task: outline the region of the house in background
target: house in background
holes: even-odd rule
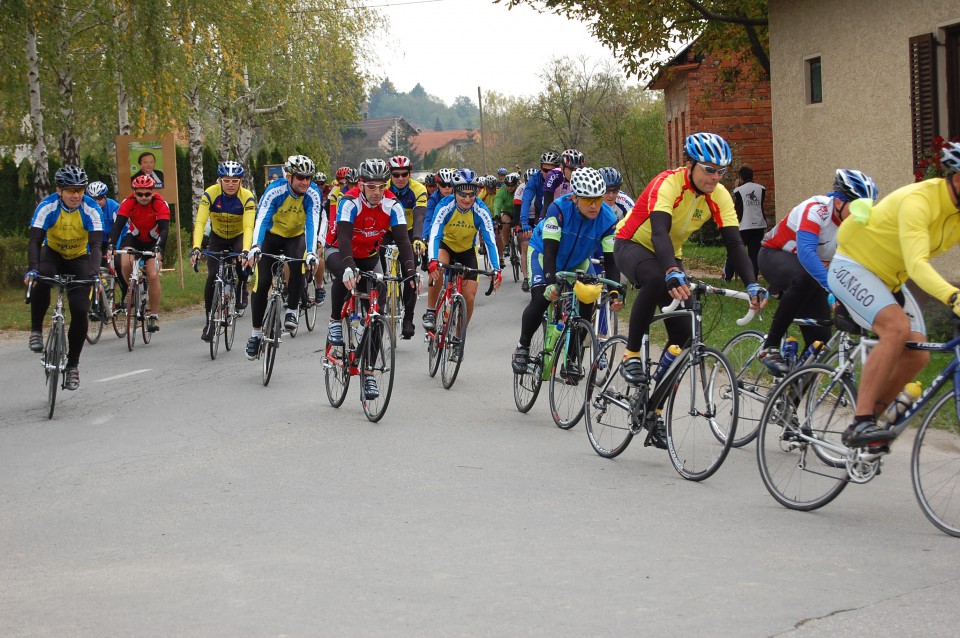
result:
[[[767,214],[773,216],[776,209],[777,189],[774,176],[773,145],[771,121],[770,82],[749,71],[749,55],[744,56],[746,64],[740,63],[732,56],[725,58],[711,54],[701,54],[695,41],[682,49],[653,79],[646,88],[664,90],[667,165],[672,168],[682,165],[684,140],[692,132],[711,132],[722,136],[730,143],[733,154],[732,170],[724,177],[724,184],[732,190],[737,170],[741,164],[748,164],[754,169],[754,180],[767,188]],[[790,205],[785,205],[781,215],[789,211]]]
[[[436,167],[430,166],[437,169],[443,166],[448,165],[461,166],[464,162],[464,149],[469,145],[476,143],[479,137],[476,131],[466,130],[434,131],[425,129],[409,139],[411,148],[415,153],[424,158],[424,164],[432,164],[429,158],[435,158],[439,163]]]

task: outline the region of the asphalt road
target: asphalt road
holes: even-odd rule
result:
[[[831,505],[810,514],[785,510],[766,493],[756,469],[754,447],[733,451],[717,475],[699,485],[678,477],[665,452],[635,444],[615,461],[595,455],[581,425],[568,432],[553,427],[544,394],[529,415],[518,414],[513,403],[509,362],[525,297],[511,281],[499,295],[479,299],[460,376],[449,392],[427,375],[422,333],[397,347],[398,378],[387,416],[376,425],[363,417],[355,378],[344,406],[333,410],[326,399],[319,355],[326,329],[283,341],[270,387],[262,387],[259,365],[245,361],[241,351],[250,320],[238,330],[236,349],[212,361],[199,337],[201,318],[165,322],[151,344],[131,352],[112,333],[83,351],[81,389],[60,395],[54,419],[47,421],[41,369],[25,341],[0,347],[0,513],[0,636],[675,636],[813,636],[842,634],[954,636],[960,615],[954,605],[960,592],[960,541],[941,533],[923,518],[909,485],[909,444],[899,442],[879,478],[866,486],[851,486]]]

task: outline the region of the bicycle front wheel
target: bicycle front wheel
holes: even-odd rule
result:
[[[124,338],[127,333],[127,310],[124,298],[119,285],[114,281],[111,292],[113,299],[111,319],[114,331],[118,338]]]
[[[223,319],[224,319],[223,300],[223,289],[221,281],[216,281],[214,284],[211,309],[208,318],[208,333],[211,337],[209,342],[210,358],[215,360],[218,352],[220,337],[224,330]]]
[[[140,312],[139,310],[140,319],[141,333],[144,344],[149,344],[152,334],[148,329],[147,300],[148,302],[148,287],[144,284],[141,289],[140,294]]]
[[[282,328],[281,323],[279,296],[275,295],[270,298],[264,317],[261,348],[263,385],[267,386],[271,378]]]
[[[305,290],[303,298],[301,301],[301,308],[304,314],[306,326],[309,332],[312,332],[316,324],[316,319],[318,312],[318,306],[315,302],[317,291],[317,287],[312,277],[308,280],[305,280]]]
[[[555,424],[562,429],[570,429],[576,425],[583,415],[586,390],[586,366],[593,361],[597,348],[597,342],[590,323],[579,316],[567,322],[555,345],[549,387],[549,397],[551,413]]]
[[[952,536],[960,537],[960,499],[956,498],[960,490],[960,423],[958,423],[957,402],[959,398],[954,391],[949,391],[936,402],[924,419],[915,439],[911,461],[912,482],[918,502],[925,516],[940,530]]]
[[[225,349],[230,352],[235,338],[236,322],[237,317],[234,312],[234,308],[236,292],[235,286],[225,297],[223,301],[223,314],[224,328],[223,332]]]
[[[445,322],[445,318],[448,314],[449,305],[445,300],[445,296],[441,295],[435,314],[435,326],[433,331],[427,333],[428,367],[428,373],[430,377],[435,377],[440,366],[441,351],[443,340],[443,334],[446,329]]]
[[[843,458],[845,449],[839,438],[846,425],[852,422],[855,410],[855,395],[853,387],[846,378],[832,379],[833,370],[823,365],[812,365],[803,367],[786,376],[770,394],[761,418],[757,450],[758,465],[764,485],[775,499],[787,508],[805,511],[814,510],[832,501],[847,485],[849,478]]]
[[[519,282],[521,271],[520,257],[515,236],[512,232],[509,244],[509,256],[515,282]]]
[[[738,448],[747,445],[756,438],[760,423],[760,418],[767,401],[767,397],[776,380],[761,361],[759,356],[765,339],[764,334],[756,330],[748,330],[733,336],[721,350],[731,365],[737,380],[737,390],[740,398],[738,412],[737,431],[731,446]],[[726,437],[726,432],[717,432],[718,437]]]
[[[48,419],[52,419],[54,413],[58,388],[61,384],[62,366],[64,355],[64,342],[63,325],[62,321],[56,321],[51,327],[44,356],[48,397]]]
[[[736,391],[736,376],[728,361],[719,351],[704,346],[699,352],[690,352],[682,370],[674,382],[665,410],[665,419],[669,454],[674,467],[681,476],[688,480],[701,481],[711,476],[720,468],[728,453],[735,435],[739,397]],[[722,432],[726,436],[718,437],[716,432]]]
[[[518,410],[522,413],[528,412],[533,406],[537,398],[542,385],[542,373],[544,359],[543,346],[543,337],[545,329],[545,323],[541,322],[540,328],[533,334],[529,349],[530,355],[526,370],[523,374],[513,374],[513,387],[515,402]]]
[[[626,337],[613,337],[600,347],[597,355],[591,364],[586,386],[584,422],[588,438],[596,453],[606,458],[614,458],[626,449],[634,435],[633,403],[637,400],[638,388],[627,383],[619,371],[626,346]]]
[[[383,417],[389,404],[394,379],[395,343],[387,321],[384,317],[377,315],[370,318],[370,324],[364,335],[360,365],[361,385],[361,402],[366,417],[372,422],[377,422]],[[366,378],[372,378],[376,385],[378,393],[376,397],[371,397],[365,394],[367,387]]]
[[[101,292],[94,286],[94,293],[100,296],[99,302],[100,310],[100,319],[96,321],[88,317],[88,329],[85,337],[88,343],[92,344],[96,344],[101,337],[105,321],[104,314],[107,310],[107,305],[105,299],[105,293]]]
[[[461,365],[464,354],[467,329],[467,316],[465,299],[458,295],[453,300],[446,326],[442,351],[440,355],[441,359],[441,380],[444,388],[449,389],[455,382]]]
[[[126,333],[128,349],[130,351],[134,350],[136,339],[136,333],[138,321],[138,315],[141,306],[140,299],[140,288],[137,282],[131,281],[128,293],[128,299],[126,307],[127,321],[127,328]]]

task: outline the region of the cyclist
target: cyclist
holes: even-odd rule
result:
[[[408,238],[418,259],[426,252],[426,247],[421,238],[423,234],[423,225],[427,203],[427,192],[425,187],[418,181],[411,178],[412,163],[406,156],[398,155],[389,158],[390,176],[388,188],[404,209],[408,228]],[[417,296],[415,287],[405,287],[403,292],[404,314],[401,335],[403,339],[411,339],[415,332],[414,315]]]
[[[429,203],[429,199],[437,189],[437,185],[435,175],[431,173],[425,176],[422,182],[427,192],[428,200]]]
[[[107,251],[107,243],[116,217],[116,213],[120,204],[111,198],[107,197],[108,189],[107,185],[101,181],[89,182],[86,188],[86,195],[94,200],[102,211],[103,227],[103,243],[101,247],[102,262],[100,267],[107,268],[108,264],[106,257]],[[94,321],[100,321],[100,296],[95,294],[91,306],[90,319]]]
[[[732,197],[720,181],[731,161],[731,149],[722,137],[710,133],[696,133],[687,137],[685,143],[686,165],[662,172],[649,183],[628,215],[618,223],[614,249],[617,264],[621,272],[639,292],[631,310],[627,345],[620,371],[628,383],[638,385],[647,382],[640,352],[643,336],[647,333],[658,304],[665,305],[674,299],[684,301],[690,297],[682,262],[682,247],[687,238],[710,218],[717,224],[728,254],[747,286],[751,308],[756,310],[766,303],[764,290],[757,284],[740,235]],[[670,344],[682,346],[691,338],[689,321],[683,317],[665,321]]]
[[[414,273],[414,255],[407,231],[407,222],[402,204],[396,199],[385,197],[391,172],[386,162],[377,158],[365,160],[359,167],[360,187],[356,194],[349,194],[341,200],[337,209],[336,245],[328,245],[326,251],[327,267],[333,275],[331,290],[332,303],[327,339],[330,344],[337,346],[344,344],[340,314],[349,291],[355,287],[359,271],[382,272],[379,251],[386,234],[391,231],[399,251],[401,269],[404,276]],[[371,400],[379,397],[379,390],[372,375],[367,375],[363,391],[366,399]],[[407,285],[416,293],[416,282],[412,281]]]
[[[759,263],[771,288],[782,291],[778,307],[773,317],[760,357],[763,364],[777,377],[789,372],[789,365],[780,352],[780,344],[794,318],[800,316],[815,319],[829,319],[830,313],[827,297],[829,290],[826,265],[833,259],[836,248],[836,234],[841,223],[850,213],[850,203],[863,197],[876,201],[877,189],[873,180],[861,171],[849,169],[837,169],[832,192],[810,198],[799,204],[764,237],[759,256]],[[830,338],[831,330],[828,326],[801,326],[806,348],[816,341],[826,342]]]
[[[480,183],[482,187],[478,195],[478,200],[482,201],[489,211],[493,211],[496,196],[499,185],[496,177],[489,175],[488,176],[480,178]]]
[[[253,245],[248,252],[245,266],[250,269],[259,259],[252,301],[252,333],[246,345],[245,354],[249,361],[257,358],[262,338],[262,324],[272,280],[272,267],[276,260],[268,255],[259,260],[262,253],[284,255],[294,258],[304,258],[307,266],[316,266],[318,262],[316,243],[322,207],[322,196],[311,180],[316,172],[315,164],[310,158],[302,155],[293,155],[288,158],[284,166],[286,177],[277,179],[267,187],[259,203],[252,239]],[[284,327],[292,331],[298,327],[298,310],[304,285],[302,268],[292,266],[289,270],[288,293]]]
[[[530,241],[531,300],[523,312],[520,337],[512,359],[514,373],[523,374],[529,361],[529,348],[532,337],[542,320],[549,303],[559,298],[556,271],[590,270],[590,257],[599,250],[603,253],[606,277],[618,281],[620,274],[613,255],[617,216],[603,199],[606,184],[600,171],[591,167],[576,169],[571,175],[571,193],[561,196],[548,207],[543,220],[537,224]],[[611,309],[617,313],[623,306],[617,291],[611,291]],[[594,305],[582,305],[583,317],[592,318]]]
[[[605,184],[604,201],[614,212],[617,216],[618,220],[626,216],[632,209],[635,204],[634,200],[626,193],[621,190],[623,179],[621,172],[616,168],[607,166],[600,169],[599,170],[604,179]]]
[[[495,176],[497,184],[497,190],[504,185],[506,176],[510,173],[506,168],[500,167],[497,172],[497,175]]]
[[[147,328],[149,332],[155,332],[159,330],[158,312],[160,307],[161,289],[159,276],[163,254],[169,230],[170,210],[168,205],[161,195],[154,192],[156,181],[148,175],[142,174],[132,179],[133,193],[121,202],[111,234],[108,249],[108,260],[113,258],[113,246],[116,246],[121,233],[126,227],[127,235],[121,244],[121,248],[130,248],[141,251],[151,251],[156,253],[155,257],[145,259],[148,290]],[[124,254],[121,260],[122,278],[125,282],[129,281],[135,262],[134,255]]]
[[[520,176],[516,173],[509,173],[503,177],[503,184],[496,193],[492,209],[494,219],[500,223],[500,231],[497,236],[497,242],[499,254],[504,255],[504,247],[509,244],[509,234],[515,226],[519,226],[519,219],[514,213],[514,203],[515,193],[519,184]]]
[[[193,245],[190,256],[191,264],[195,266],[198,261],[208,219],[211,225],[207,248],[212,251],[227,250],[244,254],[251,248],[256,209],[256,201],[252,192],[241,186],[241,180],[245,174],[243,166],[235,161],[225,161],[218,166],[218,182],[205,190],[199,204],[194,224]],[[204,291],[205,316],[209,317],[213,299],[213,288],[219,266],[216,259],[207,259],[208,274]],[[246,271],[239,267],[237,289],[237,309],[243,309],[247,306]],[[216,330],[210,322],[206,322],[200,339],[210,341]]]
[[[540,155],[540,171],[536,172],[527,179],[523,193],[520,215],[521,230],[520,241],[520,247],[522,254],[522,263],[527,263],[527,246],[532,230],[532,225],[536,225],[543,206],[544,181],[549,172],[559,166],[559,155],[552,151],[546,151]],[[525,276],[521,286],[524,293],[529,291],[529,279]]]
[[[446,198],[438,205],[430,233],[428,270],[433,284],[428,290],[428,308],[423,317],[424,330],[436,330],[435,307],[441,292],[439,264],[458,263],[473,269],[478,268],[476,241],[479,232],[488,253],[493,270],[494,288],[498,289],[502,279],[494,235],[493,220],[490,212],[483,203],[478,201],[480,181],[476,173],[469,169],[459,169],[453,177],[453,195]],[[473,275],[464,282],[463,293],[467,306],[467,322],[471,319],[478,286],[479,275]]]
[[[428,200],[423,229],[423,240],[424,244],[428,244],[430,230],[433,220],[437,204],[445,198],[453,194],[453,178],[457,169],[447,168],[441,168],[436,175],[437,190]]]
[[[560,158],[560,167],[556,168],[549,172],[544,181],[543,194],[543,204],[545,210],[554,199],[570,192],[569,180],[573,171],[586,165],[583,153],[575,149],[567,149],[562,152]]]
[[[842,439],[847,446],[887,445],[896,433],[877,424],[876,417],[929,361],[929,352],[904,349],[907,340],[926,341],[926,330],[924,320],[915,299],[904,284],[908,278],[932,297],[950,306],[955,315],[960,315],[960,289],[945,280],[930,264],[930,258],[946,252],[960,241],[960,141],[944,144],[939,162],[946,175],[901,187],[888,195],[867,212],[863,205],[870,202],[854,202],[852,214],[841,225],[837,235],[837,252],[828,269],[828,283],[831,291],[844,305],[858,324],[875,332],[879,340],[864,364],[858,391],[854,422],[843,432]]]
[[[24,278],[25,284],[35,286],[31,299],[31,330],[28,344],[31,351],[42,352],[44,347],[42,332],[43,321],[51,301],[50,284],[34,280],[38,276],[73,275],[78,279],[98,278],[101,259],[103,221],[101,211],[94,200],[85,194],[88,178],[84,170],[77,166],[65,165],[55,173],[56,192],[43,199],[35,210],[29,226],[28,262],[29,268]],[[74,286],[67,291],[71,317],[67,336],[68,346],[65,386],[67,390],[76,390],[79,385],[79,361],[87,330],[91,286]]]
[[[333,187],[327,183],[328,180],[327,175],[323,172],[318,172],[313,176],[313,181],[320,192],[324,201],[328,197]]]

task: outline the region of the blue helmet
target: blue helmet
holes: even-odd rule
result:
[[[218,175],[221,177],[243,177],[245,173],[243,166],[239,162],[228,160],[219,164],[218,169]]]
[[[861,171],[853,169],[837,169],[833,189],[836,192],[841,194],[849,201],[863,198],[875,201],[879,193],[874,180]]]
[[[619,170],[613,167],[603,167],[598,170],[603,177],[606,187],[619,187],[622,185],[623,179],[622,175]]]
[[[718,135],[710,133],[696,133],[686,137],[685,148],[686,155],[691,159],[697,162],[709,162],[722,167],[728,166],[732,159],[732,153],[730,147],[726,141]]]
[[[497,174],[501,177],[505,176],[509,173],[508,172],[506,168],[499,168],[497,172]]]

